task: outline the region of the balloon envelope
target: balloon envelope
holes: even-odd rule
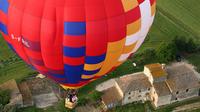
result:
[[[42,74],[43,74],[60,84],[65,88],[77,88],[81,87],[113,70],[118,66],[128,59],[129,56],[136,52],[144,40],[154,19],[156,0],[38,0],[0,0],[0,31],[7,43],[26,63],[30,65]]]

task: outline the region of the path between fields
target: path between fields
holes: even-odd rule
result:
[[[177,107],[173,110],[173,112],[177,112],[190,111],[195,110],[200,108],[200,102],[196,102],[198,103],[194,103],[181,106]]]

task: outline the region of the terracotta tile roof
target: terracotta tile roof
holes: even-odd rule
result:
[[[162,70],[162,65],[158,63],[154,64],[152,64],[146,65],[144,66],[150,70],[153,77],[156,78],[164,76],[167,76],[167,74],[163,68]]]
[[[115,103],[121,101],[122,99],[122,97],[116,87],[112,87],[102,92],[104,93],[102,97],[102,101],[106,104],[104,105],[108,105],[115,102]]]
[[[140,73],[136,73],[122,77],[121,77],[117,79],[116,80],[117,83],[121,89],[123,93],[129,92],[132,91],[142,90],[147,89],[153,86],[148,79],[148,77],[142,72],[138,72]]]

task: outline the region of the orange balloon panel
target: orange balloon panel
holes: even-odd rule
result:
[[[78,88],[83,86],[94,80],[100,78],[124,62],[132,54],[138,49],[144,40],[154,19],[156,0],[39,0],[0,0],[0,31],[7,43],[25,62],[41,73],[52,79],[60,84],[65,88]]]

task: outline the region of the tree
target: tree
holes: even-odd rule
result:
[[[4,108],[4,107],[1,103],[0,105],[0,112],[2,112]]]
[[[101,92],[99,92],[95,90],[95,92],[94,90],[91,96],[91,98],[95,101],[99,100],[100,98],[101,100],[101,96],[104,94]]]
[[[193,53],[197,51],[198,47],[197,42],[196,44],[193,38],[189,38],[187,39],[184,37],[175,37],[175,39],[173,40],[176,45],[177,48],[179,52],[182,52]]]
[[[191,37],[190,40],[189,38],[186,44],[186,52],[190,53],[194,53],[197,49],[197,45]]]
[[[181,52],[185,52],[186,46],[186,40],[187,42],[186,38],[181,36],[181,37],[176,36],[173,41],[174,42],[176,46],[178,51]]]
[[[166,44],[168,43],[162,43],[161,45],[157,50],[156,55],[159,61],[162,62],[167,63],[174,60],[176,58],[177,50],[176,44],[173,42],[169,42],[171,43]]]
[[[157,61],[156,57],[155,59],[156,55],[156,50],[152,48],[149,48],[133,56],[133,62],[136,62],[138,64],[144,64],[153,63]]]
[[[4,106],[9,103],[10,97],[10,91],[8,90],[0,90],[0,105],[3,105]]]
[[[84,106],[88,103],[88,99],[84,98],[80,98],[78,101],[78,106]]]
[[[13,106],[8,106],[7,104],[9,103],[10,97],[10,91],[8,90],[0,90],[0,112],[15,112],[16,108]]]

